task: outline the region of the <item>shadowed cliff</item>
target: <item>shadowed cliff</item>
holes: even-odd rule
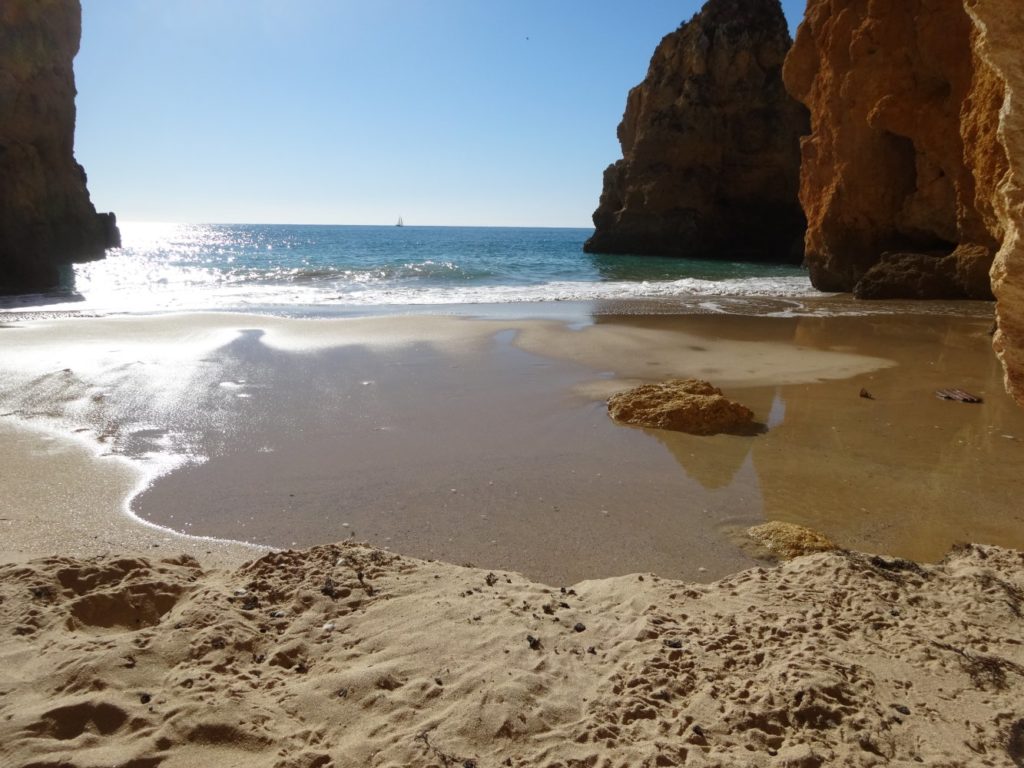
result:
[[[79,0],[4,0],[0,5],[0,294],[35,292],[59,286],[70,263],[102,258],[106,248],[119,246],[120,238],[113,214],[98,214],[89,199],[84,169],[74,160],[75,90],[72,62],[78,50],[81,34],[81,9]]]
[[[799,154],[798,137],[808,130],[805,110],[787,95],[781,80],[781,66],[792,41],[778,0],[710,0],[698,15],[662,40],[653,56],[645,81],[631,90],[618,134],[624,157],[606,169],[600,204],[593,217],[596,231],[583,250],[598,253],[625,253],[799,262],[805,222],[797,201]]]

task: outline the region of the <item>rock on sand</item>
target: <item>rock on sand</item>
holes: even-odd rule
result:
[[[820,533],[799,525],[778,521],[772,521],[747,529],[748,535],[778,557],[784,559],[790,559],[813,553],[838,549],[835,543]]]
[[[609,414],[614,420],[635,425],[704,435],[747,430],[752,426],[753,411],[723,396],[722,391],[704,380],[692,379],[672,379],[662,383],[642,385],[627,391],[615,394],[608,401]]]

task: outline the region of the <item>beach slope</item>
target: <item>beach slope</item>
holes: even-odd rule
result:
[[[963,546],[935,567],[841,551],[815,554],[772,568],[754,568],[705,586],[637,574],[552,588],[509,573],[410,559],[357,543],[270,553],[234,569],[208,570],[192,557],[54,557],[0,566],[0,764],[88,766],[621,766],[1020,765],[1024,757],[1024,714],[1019,707],[1024,665],[1024,553],[993,547]]]

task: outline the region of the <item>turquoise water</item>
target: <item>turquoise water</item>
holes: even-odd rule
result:
[[[72,308],[112,311],[269,309],[286,312],[303,308],[373,307],[681,297],[815,297],[804,270],[791,266],[584,254],[581,248],[591,229],[445,227],[127,224],[122,225],[124,247],[110,253],[105,260],[76,266]]]

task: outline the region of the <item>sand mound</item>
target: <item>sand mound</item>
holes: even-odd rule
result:
[[[674,379],[662,383],[642,385],[614,395],[608,400],[609,415],[616,421],[641,426],[705,435],[750,430],[754,414],[748,408],[723,396],[722,391],[705,381],[697,379]]]
[[[1020,705],[1024,674],[1024,553],[991,547],[964,547],[937,567],[837,551],[815,554],[769,569],[752,569],[711,585],[692,585],[637,575],[551,588],[515,575],[420,561],[353,544],[270,554],[230,572],[207,572],[191,557],[170,560],[53,558],[0,568],[0,764],[15,766],[248,766],[282,768],[329,766],[757,766],[1021,764],[1024,720]]]

